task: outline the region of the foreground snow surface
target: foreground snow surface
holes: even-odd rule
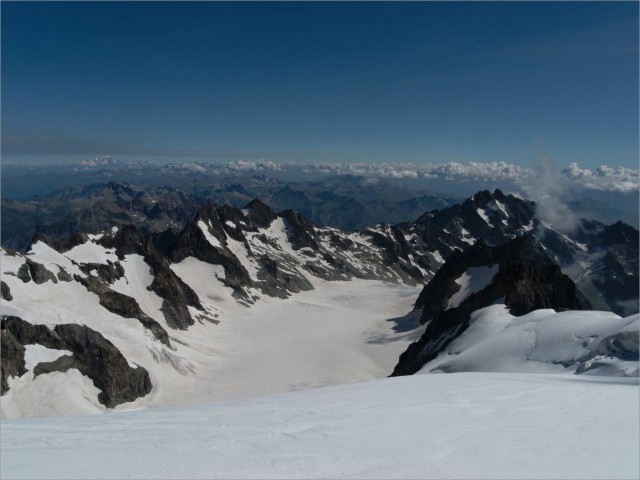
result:
[[[456,373],[393,378],[217,403],[77,417],[2,420],[2,478],[469,478],[639,478],[638,380],[634,378],[593,377],[548,374]]]

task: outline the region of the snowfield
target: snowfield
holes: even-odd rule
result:
[[[175,351],[160,347],[148,337],[137,321],[119,317],[99,307],[96,296],[77,284],[12,282],[12,290],[19,293],[12,302],[2,302],[2,314],[19,314],[35,323],[56,323],[44,319],[59,318],[61,323],[76,321],[98,329],[123,352],[130,362],[141,365],[149,371],[153,387],[151,393],[132,402],[117,406],[115,410],[122,410],[207,402],[295,390],[307,387],[348,383],[385,377],[390,374],[400,355],[425,330],[415,319],[399,333],[393,330],[395,323],[387,320],[403,315],[418,296],[418,288],[378,281],[357,280],[337,282],[314,281],[314,290],[299,293],[287,299],[264,297],[250,307],[239,304],[216,278],[221,268],[190,258],[172,266],[195,290],[206,307],[217,314],[220,324],[198,322],[185,331],[169,330]],[[90,379],[73,369],[64,373],[41,375],[34,379],[30,368],[22,377],[9,379],[11,389],[0,398],[2,418],[9,418],[102,413],[108,410],[96,400],[98,392]],[[127,276],[115,283],[114,289],[125,291],[137,298],[142,309],[164,325],[159,298],[145,287],[152,281],[138,255],[129,255],[123,263]],[[64,294],[72,285],[75,297],[71,304]],[[152,350],[164,361],[153,360]]]
[[[638,377],[638,342],[640,326],[640,313],[624,318],[610,312],[594,311],[576,311],[556,312],[550,309],[540,309],[519,317],[513,317],[504,305],[492,305],[472,313],[470,320],[470,327],[457,338],[453,340],[441,354],[422,368],[420,373],[461,372],[545,373],[555,373]]]
[[[493,478],[639,478],[638,379],[544,374],[457,373],[436,375],[418,375],[321,388],[235,401],[79,417],[2,420],[2,478]]]

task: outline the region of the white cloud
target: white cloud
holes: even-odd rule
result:
[[[531,183],[541,176],[539,170],[501,162],[492,162],[484,163],[476,162],[462,163],[458,162],[438,163],[398,163],[394,162],[380,163],[326,163],[304,164],[259,159],[261,160],[240,160],[223,163],[183,163],[166,165],[173,170],[177,170],[215,174],[237,174],[255,172],[278,172],[295,171],[323,175],[351,175],[380,178],[437,180],[466,183],[480,182],[501,183],[513,183],[514,187],[519,186],[522,190],[531,189]],[[593,170],[582,168],[576,163],[570,163],[564,168],[553,173],[553,182],[563,182],[563,188],[578,188],[605,191],[628,192],[639,191],[639,174],[637,169],[602,165]],[[149,166],[148,162],[126,162],[110,157],[86,159],[77,165],[81,168],[103,168],[111,166]]]
[[[279,162],[261,160],[255,161],[250,161],[239,160],[226,163],[224,166],[228,171],[235,172],[271,171],[279,171],[290,164],[285,163],[277,163]]]
[[[341,175],[356,175],[383,178],[420,178],[430,180],[438,179],[455,182],[491,181],[500,182],[512,182],[522,188],[529,187],[531,181],[536,181],[540,176],[539,170],[501,162],[491,162],[487,163],[471,162],[465,164],[457,162],[419,164],[415,163],[335,163],[306,165],[301,168],[306,173]],[[639,174],[637,170],[621,167],[600,166],[594,171],[581,168],[574,162],[560,171],[554,171],[552,180],[562,187],[575,187],[588,189],[623,192],[638,191]],[[551,180],[548,174],[545,178]]]
[[[580,168],[576,163],[571,163],[560,173],[568,180],[589,189],[600,190],[609,190],[621,192],[629,192],[638,190],[639,182],[639,171],[623,167],[611,167],[604,165],[599,166],[595,171]]]

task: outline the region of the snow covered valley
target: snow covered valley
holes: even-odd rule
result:
[[[378,281],[355,280],[343,282],[315,281],[315,289],[284,299],[264,297],[250,307],[242,306],[224,288],[212,289],[212,266],[191,258],[187,266],[193,287],[204,300],[213,291],[219,292],[215,299],[220,324],[196,323],[187,330],[173,330],[171,336],[176,352],[165,351],[165,361],[143,363],[150,372],[153,389],[148,395],[114,408],[119,410],[204,402],[288,391],[307,387],[348,383],[385,377],[390,374],[399,356],[411,342],[418,338],[424,328],[415,320],[413,325],[404,324],[401,332],[394,332],[395,322],[389,320],[404,315],[419,293],[418,288]],[[96,389],[87,378],[70,369],[64,373],[55,372],[34,378],[30,372],[19,378],[10,379],[11,389],[1,397],[3,417],[46,416],[106,412],[105,407],[98,402]],[[131,328],[121,332],[115,329],[110,337],[127,346],[122,348],[137,363],[148,356],[148,342],[129,343],[124,335],[131,335]],[[135,297],[142,298],[150,296],[143,286]],[[83,293],[75,300],[82,306]],[[38,311],[36,305],[30,304],[30,311]],[[174,362],[176,368],[168,368],[167,362]],[[80,390],[77,385],[84,380],[85,385]],[[40,308],[52,308],[45,302]],[[4,313],[12,306],[4,304]],[[96,308],[89,303],[84,309]]]

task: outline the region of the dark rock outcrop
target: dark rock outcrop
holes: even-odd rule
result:
[[[0,297],[5,300],[9,301],[13,300],[13,298],[11,294],[9,286],[3,281],[0,281]]]
[[[38,232],[32,237],[31,245],[32,245],[40,241],[51,247],[58,252],[63,253],[70,250],[76,246],[80,245],[88,241],[88,235],[84,233],[72,233],[71,235],[60,238],[54,238],[43,233]]]
[[[114,248],[119,258],[123,259],[125,255],[137,254],[142,256],[149,267],[154,279],[149,288],[163,299],[162,311],[168,324],[171,328],[184,329],[193,324],[194,320],[188,310],[187,305],[202,309],[199,299],[194,291],[187,285],[171,270],[169,261],[163,253],[155,247],[155,243],[159,238],[143,234],[132,226],[120,226],[117,232],[113,235],[103,237],[99,243],[108,248]],[[169,240],[172,245],[165,245],[169,249],[175,249],[176,239],[171,233],[171,240],[167,233],[164,240]],[[108,276],[101,276],[106,282],[111,283]],[[119,266],[118,262],[115,267]]]
[[[73,277],[62,267],[58,267],[59,269],[57,275],[58,280],[60,281],[69,282],[73,281]]]
[[[535,218],[535,203],[522,200],[496,189],[493,193],[485,190],[477,193],[463,202],[440,210],[434,210],[423,215],[413,224],[414,228],[430,251],[437,250],[446,258],[454,248],[463,249],[469,247],[463,238],[481,239],[489,245],[499,245],[525,233],[524,226],[536,227],[537,222]]]
[[[18,377],[27,372],[25,358],[25,348],[10,332],[6,331],[3,324],[0,333],[0,351],[1,355],[0,368],[1,378],[0,395],[9,390],[8,377]]]
[[[246,269],[231,252],[222,247],[225,237],[217,215],[212,206],[205,211],[216,220],[212,223],[206,223],[209,233],[219,240],[221,247],[215,247],[209,242],[196,222],[189,222],[177,237],[171,253],[171,260],[178,263],[189,256],[211,264],[224,266],[225,274],[224,283],[234,290],[234,295],[244,298],[245,294],[243,288],[251,284],[251,280]]]
[[[463,333],[469,326],[470,317],[473,312],[499,301],[504,303],[513,315],[520,316],[537,309],[551,308],[557,310],[590,310],[591,305],[577,289],[571,279],[562,273],[559,267],[548,258],[542,250],[535,246],[530,237],[520,237],[498,247],[489,247],[481,241],[464,252],[454,252],[425,288],[415,306],[423,309],[421,323],[429,322],[423,336],[402,354],[392,376],[413,374],[444,350],[449,343]],[[448,309],[449,300],[460,288],[455,281],[470,267],[477,267],[498,265],[497,273],[486,287],[470,295],[457,306]]]
[[[81,264],[80,269],[82,272],[88,275],[94,270],[99,278],[108,284],[111,284],[124,276],[124,270],[122,266],[119,262],[113,262],[108,259],[106,264],[89,263]]]
[[[291,244],[293,249],[296,250],[307,247],[315,250],[319,249],[316,239],[316,233],[312,225],[298,212],[288,209],[290,210],[285,210],[278,215],[285,220],[287,231],[288,239]]]
[[[31,279],[30,271],[29,266],[26,262],[20,266],[16,274],[17,278],[21,280],[22,282],[27,283],[32,280]]]
[[[34,368],[34,376],[56,371],[63,372],[74,367],[91,379],[96,387],[102,391],[98,395],[98,401],[110,409],[119,404],[132,401],[149,393],[152,387],[148,372],[142,367],[132,368],[126,359],[116,347],[99,333],[84,325],[68,324],[58,325],[52,330],[43,325],[34,325],[14,316],[2,318],[2,394],[8,389],[7,376],[21,375],[26,373],[24,358],[25,345],[39,344],[48,348],[71,351],[73,355],[65,355],[52,362],[39,363]]]
[[[152,283],[148,288],[154,292],[164,300],[161,309],[167,323],[171,328],[184,329],[195,323],[187,307],[191,306],[196,308],[202,310],[202,306],[196,293],[171,270],[168,260],[156,252],[150,252],[145,259],[149,265],[154,278]]]
[[[254,224],[261,228],[268,228],[270,225],[277,217],[274,211],[267,205],[258,199],[254,199],[246,205],[245,209],[247,212],[247,216],[251,221]]]
[[[274,260],[265,255],[258,260],[261,267],[256,278],[260,281],[256,283],[260,288],[262,292],[272,297],[285,298],[289,297],[291,292],[296,293],[305,290],[310,290],[314,288],[309,281],[304,277],[290,274],[283,271],[278,267],[278,263]]]
[[[139,320],[141,324],[153,334],[155,338],[168,347],[171,348],[169,337],[166,331],[158,322],[147,315],[143,312],[135,299],[131,297],[112,290],[95,277],[90,276],[83,278],[75,274],[73,279],[82,284],[89,291],[98,295],[100,304],[109,311],[124,318],[134,318]]]
[[[51,281],[56,284],[58,281],[55,275],[44,267],[43,265],[27,258],[24,263],[19,269],[16,276],[25,283],[27,283],[32,280],[37,284],[42,284],[48,281]]]

